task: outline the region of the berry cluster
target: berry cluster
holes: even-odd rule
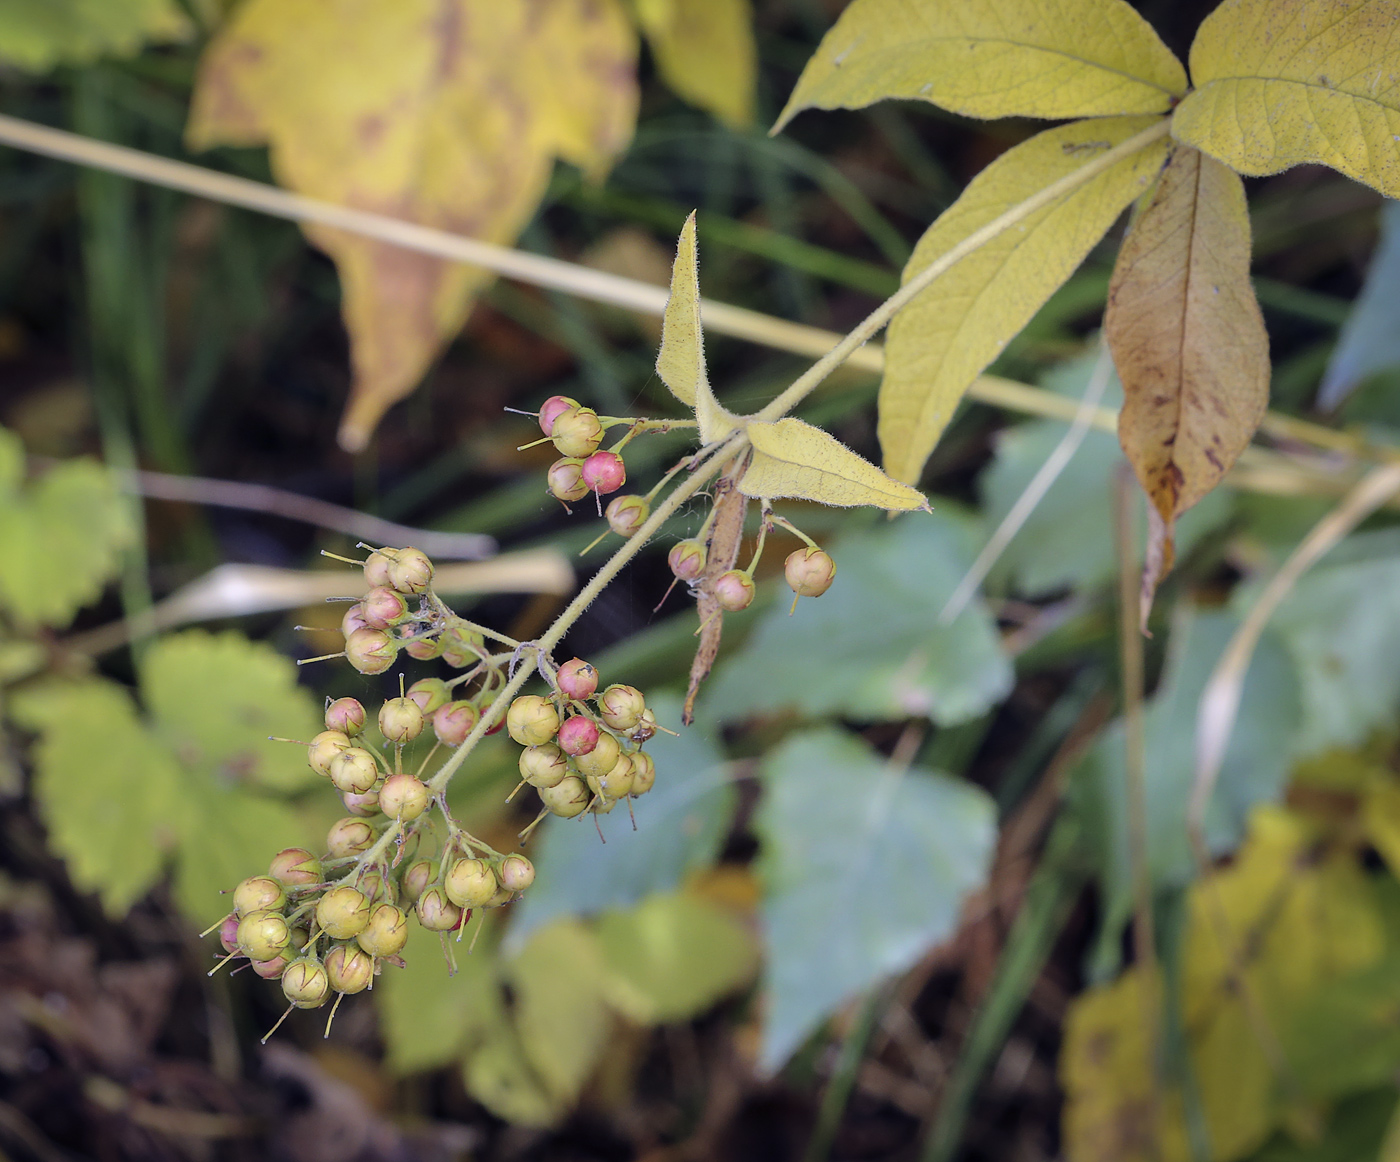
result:
[[[644,430],[660,430],[668,425],[630,419],[603,418],[569,397],[554,396],[545,402],[538,414],[540,429],[562,455],[547,472],[548,492],[567,506],[593,493],[601,509],[601,497],[618,492],[627,482],[626,466],[620,453],[629,440]],[[612,531],[626,538],[631,537],[650,515],[652,497],[628,494],[616,497],[609,502],[604,514]],[[600,447],[606,428],[625,423],[630,430],[614,448],[601,451]]]
[[[833,558],[788,522],[765,509],[758,546],[747,569],[732,568],[720,573],[710,581],[710,589],[718,606],[726,612],[739,612],[749,607],[757,594],[753,575],[761,556],[767,533],[773,525],[780,525],[801,538],[807,544],[787,555],[784,568],[785,578],[794,595],[794,607],[798,598],[821,596],[829,589],[836,576],[836,566]],[[668,553],[668,564],[676,581],[694,587],[705,574],[710,552],[703,535],[677,542]]]

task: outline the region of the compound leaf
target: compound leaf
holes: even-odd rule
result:
[[[1325,164],[1394,198],[1400,197],[1400,75],[1394,64],[1400,53],[1400,2],[1396,0],[1226,0],[1201,23],[1189,56],[1194,89],[1173,112],[1173,135],[1247,175],[1267,175],[1304,163]]]
[[[1076,268],[1130,202],[1147,188],[1158,172],[1169,145],[1160,140],[1122,160],[961,260],[896,315],[889,329],[879,401],[879,432],[887,471],[898,479],[913,484],[968,386]],[[903,274],[906,282],[957,243],[1046,186],[1080,167],[1091,154],[1109,149],[1153,124],[1153,117],[1111,117],[1061,126],[1041,133],[1002,155],[982,172],[923,236]]]
[[[147,42],[184,39],[191,27],[176,0],[45,0],[40,4],[29,0],[0,0],[0,58],[31,71],[44,71],[60,63],[83,64],[105,55],[130,56]]]
[[[745,428],[754,449],[752,460],[739,483],[740,490],[750,497],[806,499],[831,506],[869,505],[891,510],[929,509],[926,499],[918,490],[893,479],[821,429],[789,416],[772,423],[750,421]]]
[[[1063,119],[1120,114],[1167,112],[1173,99],[1186,91],[1185,70],[1147,22],[1123,0],[987,0],[976,3],[921,3],[916,0],[853,0],[808,63],[775,128],[775,133],[803,108],[858,108],[886,98],[922,99],[967,116],[989,118],[1016,116]]]
[[[710,112],[733,129],[743,129],[752,123],[757,73],[757,59],[749,0],[636,0],[636,16],[652,51],[660,76],[677,95]]]

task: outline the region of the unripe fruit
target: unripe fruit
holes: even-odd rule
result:
[[[567,504],[580,500],[588,494],[589,488],[583,481],[581,471],[584,462],[581,458],[565,457],[556,461],[549,469],[547,475],[547,491],[555,498]]]
[[[648,708],[643,713],[636,726],[628,732],[628,736],[634,743],[642,743],[653,737],[657,731],[656,719],[652,711]]]
[[[320,861],[309,850],[292,847],[278,852],[270,863],[268,875],[282,884],[288,886],[303,886],[321,882],[323,873]]]
[[[375,837],[375,829],[362,818],[347,817],[339,820],[330,827],[327,837],[327,847],[330,858],[344,858],[357,855],[369,849],[373,844]]]
[[[621,456],[612,451],[598,451],[587,457],[580,471],[582,480],[589,490],[601,494],[609,494],[621,488],[627,482],[625,464]]]
[[[371,984],[374,974],[373,958],[355,945],[336,945],[325,955],[324,964],[329,986],[333,991],[344,994],[354,994],[364,991]]]
[[[359,890],[346,884],[331,889],[318,901],[315,912],[317,926],[333,939],[342,940],[351,938],[363,931],[368,922],[370,911],[370,900]]]
[[[346,640],[346,657],[350,664],[359,672],[366,675],[377,675],[389,669],[396,657],[398,646],[386,631],[364,627],[353,632]]]
[[[707,560],[707,551],[704,542],[694,539],[681,540],[668,552],[668,564],[674,576],[680,580],[689,583],[698,579],[704,571]]]
[[[555,745],[547,743],[539,746],[527,748],[520,753],[518,765],[521,776],[525,781],[538,788],[555,787],[569,772],[567,756]]]
[[[600,797],[594,797],[590,806],[591,811],[596,815],[605,815],[610,813],[616,807],[618,800]]]
[[[578,658],[574,658],[559,667],[556,680],[558,688],[565,697],[572,700],[583,701],[592,697],[598,686],[598,672],[590,663]]]
[[[481,635],[459,624],[451,624],[441,634],[441,656],[450,666],[460,669],[478,663],[484,651],[484,640]]]
[[[379,806],[381,811],[391,819],[399,819],[406,822],[416,819],[426,810],[430,797],[428,787],[413,775],[402,773],[391,776],[379,791]]]
[[[372,628],[387,629],[405,619],[409,611],[403,596],[390,587],[380,586],[372,589],[361,599],[362,617],[366,624]]]
[[[620,799],[631,793],[633,783],[634,769],[631,757],[624,754],[607,774],[598,779],[599,789],[606,799]]]
[[[320,1007],[329,998],[330,986],[326,970],[320,962],[310,956],[292,961],[282,973],[281,980],[284,995],[291,1004],[300,1009],[310,1009]]]
[[[488,736],[498,733],[504,728],[506,719],[506,711],[497,711],[495,718],[489,721],[484,733]],[[489,707],[494,700],[494,693],[484,693],[477,705],[478,713],[485,719]]]
[[[425,717],[429,717],[451,699],[451,690],[443,680],[435,678],[424,678],[409,687],[406,697],[417,705]]]
[[[406,696],[385,701],[378,714],[378,723],[381,733],[390,741],[399,744],[410,742],[420,734],[425,724],[424,714],[416,702]]]
[[[621,756],[621,745],[611,733],[601,732],[594,748],[586,754],[575,756],[574,763],[582,775],[603,776],[610,772]]]
[[[598,744],[600,735],[597,725],[588,716],[576,715],[567,719],[559,729],[557,744],[566,754],[576,756],[588,753]]]
[[[246,916],[253,912],[267,910],[279,911],[284,907],[287,898],[283,884],[271,876],[255,876],[244,880],[235,889],[233,895],[234,910],[238,916]]]
[[[784,572],[787,582],[797,596],[819,597],[829,589],[836,576],[836,565],[830,555],[823,550],[805,547],[790,553],[785,562]]]
[[[453,747],[460,746],[479,721],[479,713],[474,704],[468,701],[454,701],[439,707],[433,716],[433,727],[436,738],[445,745]]]
[[[604,512],[611,531],[628,539],[641,527],[650,514],[650,504],[643,496],[627,495],[612,500]]]
[[[267,961],[281,954],[290,944],[290,930],[285,920],[280,914],[270,911],[256,911],[248,914],[240,920],[237,932],[237,941],[240,951],[252,960]]]
[[[538,414],[539,423],[543,434],[550,437],[555,419],[566,410],[580,408],[579,401],[560,395],[554,395],[545,401]]]
[[[655,778],[655,765],[650,755],[642,751],[638,751],[631,755],[633,767],[633,779],[631,791],[632,796],[639,796],[645,794],[654,786]]]
[[[585,811],[592,796],[584,780],[575,775],[569,775],[552,787],[540,788],[539,793],[542,803],[552,814],[565,818],[574,818]]]
[[[425,661],[434,660],[442,655],[444,647],[441,635],[432,637],[420,637],[407,641],[403,647],[406,653],[416,660]]]
[[[523,855],[512,854],[505,857],[500,866],[498,878],[502,887],[512,893],[522,891],[531,885],[535,877],[535,870],[532,863]]]
[[[450,900],[461,907],[469,909],[484,906],[495,894],[500,886],[492,869],[482,860],[474,858],[462,858],[455,861],[450,868],[444,882],[444,888]]]
[[[714,582],[714,595],[721,608],[730,612],[737,612],[747,608],[754,600],[756,587],[752,579],[745,572],[735,569],[720,575]]]
[[[605,723],[615,730],[628,731],[635,728],[646,708],[645,698],[639,690],[629,685],[615,684],[606,688],[597,702],[599,713]]]
[[[400,550],[397,557],[390,565],[388,570],[389,584],[401,594],[417,594],[425,592],[429,588],[434,572],[434,567],[429,557],[420,550],[411,547]]]
[[[351,747],[342,751],[330,762],[330,779],[341,792],[361,794],[369,791],[380,779],[380,771],[372,753],[363,748]]]
[[[343,636],[347,639],[358,629],[368,628],[368,623],[364,620],[362,603],[357,601],[348,608],[341,621],[340,629]]]
[[[272,980],[280,978],[292,959],[286,951],[271,959],[263,961],[253,960],[249,962],[256,975],[263,979]]]
[[[506,718],[507,729],[512,739],[524,746],[534,746],[550,741],[560,729],[559,713],[551,700],[543,697],[530,695],[516,698],[509,707]]]
[[[365,581],[369,587],[391,586],[388,569],[397,555],[397,550],[390,548],[374,550],[364,564]]]
[[[558,413],[551,427],[551,437],[556,448],[563,457],[587,457],[597,449],[604,435],[604,430],[595,411],[581,407],[569,407]]]
[[[341,797],[344,806],[351,814],[363,818],[370,818],[380,813],[377,790],[371,790],[363,793],[343,792]]]
[[[394,903],[397,899],[397,889],[392,880],[387,880],[379,870],[369,870],[358,878],[355,886],[372,905],[378,902]]]
[[[325,710],[325,724],[328,731],[338,731],[349,737],[354,737],[363,730],[367,717],[363,705],[354,697],[342,697],[330,703]]]
[[[408,937],[407,917],[403,910],[391,903],[380,903],[373,906],[368,924],[356,939],[361,948],[372,957],[396,956],[403,949]]]
[[[510,902],[514,897],[514,893],[505,887],[501,887],[484,906],[488,908],[495,908],[500,907]]]
[[[329,776],[331,762],[339,754],[350,748],[351,744],[349,737],[343,732],[336,730],[327,730],[316,735],[308,746],[308,762],[312,769],[322,775]]]
[[[233,953],[238,951],[238,929],[241,919],[236,913],[232,913],[223,920],[219,929],[219,934],[221,945],[226,953]]]
[[[433,878],[435,867],[434,862],[426,859],[419,859],[408,865],[401,877],[400,886],[403,897],[412,902],[416,902]]]
[[[430,885],[420,897],[414,907],[420,923],[425,928],[432,931],[449,931],[457,927],[462,920],[462,910],[448,898],[442,885]]]

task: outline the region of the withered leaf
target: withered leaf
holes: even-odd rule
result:
[[[738,482],[747,467],[747,458],[740,456],[722,475],[715,487],[714,506],[715,513],[707,546],[707,565],[695,587],[697,594],[697,609],[701,625],[699,646],[692,664],[682,718],[684,725],[691,725],[694,719],[694,704],[701,684],[711,671],[718,653],[723,627],[723,612],[713,592],[714,580],[734,567],[739,554],[748,499],[739,489]]]

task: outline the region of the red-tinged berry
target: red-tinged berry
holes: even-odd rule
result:
[[[225,953],[235,953],[239,949],[237,933],[241,919],[236,913],[232,913],[222,921],[219,930],[220,941]]]
[[[527,748],[520,753],[518,765],[521,776],[525,781],[538,788],[555,787],[569,772],[567,756],[555,744],[548,743]]]
[[[535,870],[532,863],[521,854],[510,854],[502,861],[497,876],[501,885],[504,889],[513,893],[525,890],[532,884],[535,877]]]
[[[380,771],[372,753],[361,747],[351,747],[342,751],[333,758],[330,765],[330,779],[337,789],[345,793],[363,794],[371,790],[380,779]]]
[[[451,699],[451,690],[443,680],[435,678],[424,678],[407,688],[406,697],[417,705],[424,715],[429,717]]]
[[[704,542],[694,539],[681,540],[668,552],[668,564],[674,576],[680,581],[691,583],[698,579],[704,571],[707,561],[707,550]]]
[[[283,885],[290,887],[299,887],[322,882],[323,870],[319,859],[309,851],[301,848],[291,847],[278,852],[270,863],[268,875]]]
[[[363,818],[369,818],[380,814],[377,789],[361,793],[351,792],[342,792],[341,797],[346,810],[353,815]]]
[[[409,773],[400,773],[389,777],[379,792],[379,806],[381,811],[391,819],[397,819],[408,822],[418,818],[427,808],[430,797],[427,785]]]
[[[383,630],[398,624],[408,617],[409,612],[407,603],[402,595],[390,587],[381,586],[371,589],[361,600],[362,618],[369,627]]]
[[[346,885],[341,885],[328,890],[318,902],[315,911],[316,925],[333,939],[340,940],[351,939],[363,931],[368,922],[371,905],[369,898],[357,888]]]
[[[613,684],[606,688],[596,702],[600,716],[607,725],[615,730],[628,731],[636,726],[646,708],[645,698],[637,688],[622,684]]]
[[[292,961],[281,974],[281,982],[284,995],[291,1004],[300,1009],[311,1009],[319,1007],[327,1001],[331,990],[327,973],[323,965],[313,957],[303,957]]]
[[[592,794],[583,779],[575,775],[569,775],[552,787],[540,788],[539,793],[542,803],[552,814],[565,818],[573,818],[581,814],[586,810]]]
[[[562,395],[554,395],[545,401],[538,414],[539,425],[545,436],[550,436],[555,419],[562,413],[570,409],[576,409],[580,407],[579,401]]]
[[[590,663],[578,658],[574,658],[559,667],[556,677],[557,687],[566,699],[584,701],[592,697],[597,688],[599,679],[597,670]]]
[[[549,469],[547,475],[547,491],[555,498],[566,504],[577,502],[587,495],[589,491],[588,487],[583,481],[581,472],[584,462],[581,458],[565,457],[556,461]]]
[[[368,628],[368,624],[363,615],[363,606],[361,602],[357,601],[348,608],[341,621],[340,629],[343,636],[348,639],[356,630]]]
[[[308,762],[312,769],[321,775],[329,776],[331,763],[333,759],[351,747],[350,738],[344,733],[337,730],[328,730],[315,735],[308,747]]]
[[[589,490],[602,495],[614,493],[625,484],[627,478],[624,461],[617,453],[609,451],[597,451],[586,458],[580,471],[582,480]]]
[[[372,957],[396,956],[405,946],[408,936],[407,917],[403,910],[391,903],[379,903],[372,908],[369,920],[364,930],[355,938],[360,947]]]
[[[346,944],[333,947],[325,956],[324,965],[330,989],[338,993],[353,994],[361,992],[370,986],[374,975],[373,958],[359,947]]]
[[[327,846],[329,857],[335,859],[356,856],[369,849],[375,840],[375,829],[362,818],[346,817],[339,820],[330,827],[327,837]]]
[[[598,728],[591,718],[581,715],[577,715],[567,718],[558,731],[557,745],[565,753],[576,757],[588,753],[594,749],[599,742],[600,736]]]
[[[390,580],[389,569],[397,555],[397,550],[390,548],[384,548],[372,552],[364,565],[364,572],[366,584],[371,588],[383,586],[392,587]]]
[[[439,707],[433,715],[433,730],[438,741],[447,746],[459,747],[479,721],[480,715],[475,705],[468,701],[454,701]]]
[[[507,711],[506,723],[509,736],[523,746],[537,745],[550,741],[559,730],[560,722],[558,711],[551,700],[540,696],[528,695],[515,698]]]
[[[388,574],[391,587],[401,594],[421,594],[429,589],[434,573],[434,567],[429,557],[419,549],[409,547],[399,550],[397,557],[389,566]]]
[[[234,889],[233,896],[234,912],[240,916],[245,916],[253,912],[268,910],[280,911],[286,903],[286,892],[283,884],[271,876],[255,876],[244,880]]]
[[[650,791],[654,785],[655,779],[655,765],[650,755],[641,750],[630,755],[633,765],[633,779],[631,791],[632,796],[640,796]]]
[[[290,946],[290,929],[285,920],[279,913],[272,911],[256,911],[246,915],[240,920],[237,931],[237,943],[240,951],[251,960],[270,960],[281,954]]]
[[[419,859],[408,865],[402,875],[400,882],[401,894],[409,901],[415,903],[432,880],[435,870],[435,862],[425,859]]]
[[[581,458],[591,455],[598,447],[604,435],[604,429],[596,413],[592,409],[580,407],[570,407],[559,412],[553,421],[550,434],[556,449],[564,457]]]
[[[280,978],[291,962],[291,958],[286,951],[271,959],[262,961],[250,960],[250,964],[256,975],[265,980],[275,980]]]
[[[404,643],[403,647],[406,653],[415,660],[424,661],[434,660],[442,656],[444,645],[441,635],[436,636],[414,638]]]
[[[650,515],[650,505],[646,498],[638,495],[626,495],[612,499],[604,512],[611,531],[628,539],[633,536]]]
[[[579,772],[585,776],[602,776],[607,774],[617,763],[621,755],[621,746],[615,736],[605,731],[600,733],[595,747],[585,754],[575,756],[574,762]]]
[[[397,744],[404,744],[413,740],[422,732],[425,724],[424,713],[415,701],[405,696],[385,701],[378,714],[378,725],[381,732],[387,740]]]
[[[729,612],[739,612],[749,607],[753,602],[756,592],[756,587],[751,577],[741,570],[735,569],[722,574],[714,581],[714,595],[721,608]]]
[[[357,736],[364,728],[367,718],[365,707],[354,697],[342,697],[331,702],[326,709],[324,718],[327,731],[337,731],[349,737]]]
[[[798,597],[819,597],[829,589],[836,576],[836,565],[830,555],[823,550],[805,547],[794,551],[786,558],[784,572],[786,581]]]
[[[384,672],[392,666],[398,651],[398,644],[389,634],[382,630],[371,628],[355,630],[346,640],[346,658],[357,671],[366,675],[376,675]]]
[[[493,719],[489,721],[484,733],[489,736],[500,732],[506,726],[506,712],[498,711]],[[494,695],[484,695],[478,706],[478,711],[484,719],[491,704],[494,700]]]
[[[430,885],[421,895],[415,905],[415,911],[421,925],[431,931],[449,931],[456,928],[462,922],[462,910],[448,898],[442,885]]]
[[[473,665],[482,660],[484,652],[484,639],[480,634],[459,623],[455,623],[448,626],[441,634],[442,649],[441,658],[454,668],[461,669]]]
[[[451,902],[465,909],[469,909],[484,906],[495,894],[500,886],[490,866],[478,858],[460,858],[452,864],[444,881],[444,888]]]

